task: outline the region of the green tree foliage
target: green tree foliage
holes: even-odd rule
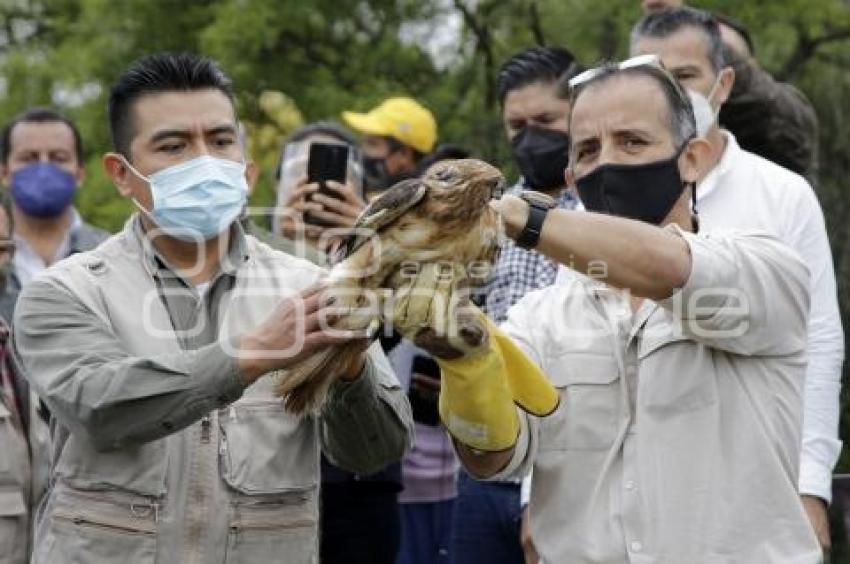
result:
[[[76,201],[85,218],[108,229],[118,230],[133,207],[118,197],[101,170],[100,157],[109,146],[104,103],[111,82],[132,59],[156,50],[192,50],[216,57],[235,80],[241,117],[246,123],[264,174],[252,203],[263,206],[272,202],[275,144],[264,131],[277,131],[281,139],[297,120],[282,126],[262,108],[262,92],[281,92],[295,103],[291,110],[307,121],[337,117],[343,109],[365,110],[389,95],[406,94],[424,101],[437,115],[443,141],[458,142],[511,171],[508,148],[504,141],[495,89],[496,74],[501,61],[520,48],[532,45],[566,45],[585,63],[626,56],[628,31],[640,15],[639,1],[605,2],[594,0],[227,0],[0,0],[0,120],[34,104],[56,104],[78,121],[87,144],[89,179]],[[745,23],[754,35],[759,62],[778,77],[795,83],[812,99],[820,119],[820,174],[815,183],[826,213],[836,261],[845,327],[850,319],[850,209],[846,179],[850,177],[850,136],[846,117],[850,111],[850,13],[847,0],[694,0],[693,5],[729,15]],[[438,57],[423,45],[434,39],[447,39],[452,48]],[[843,436],[850,436],[850,417],[844,417]]]

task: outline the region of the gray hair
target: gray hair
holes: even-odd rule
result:
[[[630,40],[632,48],[640,38],[645,37],[663,39],[689,26],[702,32],[706,41],[707,56],[716,74],[727,65],[718,21],[711,13],[688,7],[682,7],[653,12],[643,17],[633,28],[630,35]]]
[[[616,77],[628,76],[645,77],[654,81],[662,90],[668,106],[668,126],[675,146],[680,147],[697,135],[696,122],[692,105],[689,97],[681,86],[670,73],[660,67],[651,65],[643,65],[620,69],[616,63],[608,63],[599,68],[599,72],[587,81],[582,83],[572,90],[571,99],[571,112],[580,96],[589,86],[602,84]]]

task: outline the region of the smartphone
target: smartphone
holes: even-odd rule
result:
[[[344,184],[347,178],[349,158],[349,146],[341,144],[314,143],[310,144],[307,166],[307,178],[309,183],[319,183],[319,194],[339,199],[342,197],[337,192],[328,188],[326,182],[333,181]],[[312,224],[327,227],[332,225],[312,216],[308,212],[305,216],[305,221]]]

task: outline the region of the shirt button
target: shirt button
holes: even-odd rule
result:
[[[642,550],[643,546],[641,542],[639,541],[632,541],[630,545],[631,551],[634,552],[639,552]]]
[[[625,489],[631,491],[636,489],[636,484],[634,481],[630,480],[625,482]]]

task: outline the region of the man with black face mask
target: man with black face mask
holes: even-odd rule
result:
[[[518,193],[524,188],[554,199],[561,208],[572,209],[577,201],[565,186],[564,171],[568,163],[569,140],[568,131],[569,102],[566,98],[566,81],[582,70],[570,52],[560,47],[533,47],[516,53],[502,65],[497,82],[497,90],[502,109],[502,118],[514,159],[521,173],[521,178],[513,192]],[[479,483],[462,473],[453,524],[452,559],[457,564],[484,562],[507,564],[533,562],[533,545],[530,536],[520,531],[521,500],[520,483],[516,480],[499,483]],[[508,309],[530,291],[551,285],[556,279],[557,265],[546,257],[518,242],[507,241],[503,246],[492,280],[483,292],[483,309],[498,324],[506,319]]]
[[[348,126],[363,136],[361,140],[366,187],[367,192],[375,193],[387,189],[399,181],[417,176],[420,172],[420,163],[426,155],[432,151],[437,141],[437,125],[432,113],[417,101],[406,97],[397,97],[387,99],[367,113],[343,112],[342,117]]]
[[[571,80],[571,148],[567,182],[576,184],[588,213],[550,208],[535,213],[535,204],[509,194],[493,204],[503,215],[508,236],[528,243],[569,269],[557,284],[529,294],[512,309],[502,329],[540,366],[560,393],[560,407],[543,419],[516,410],[520,430],[513,446],[499,452],[483,452],[454,441],[463,465],[479,478],[498,479],[525,474],[533,466],[530,509],[534,541],[546,563],[701,562],[818,563],[823,557],[796,494],[805,379],[808,272],[797,254],[769,234],[722,230],[694,233],[692,192],[712,153],[708,141],[696,136],[696,122],[688,95],[652,56],[587,71]]]
[[[506,135],[511,144],[513,157],[522,175],[513,192],[517,193],[524,189],[543,193],[556,200],[558,207],[570,209],[576,206],[576,198],[565,188],[564,171],[568,163],[569,139],[568,131],[569,103],[566,92],[566,81],[583,69],[567,49],[556,47],[534,47],[519,52],[506,61],[500,70],[497,85]],[[502,251],[493,281],[487,288],[485,310],[497,322],[504,321],[508,309],[530,290],[548,286],[554,282],[557,269],[555,264],[541,254],[509,241]]]

